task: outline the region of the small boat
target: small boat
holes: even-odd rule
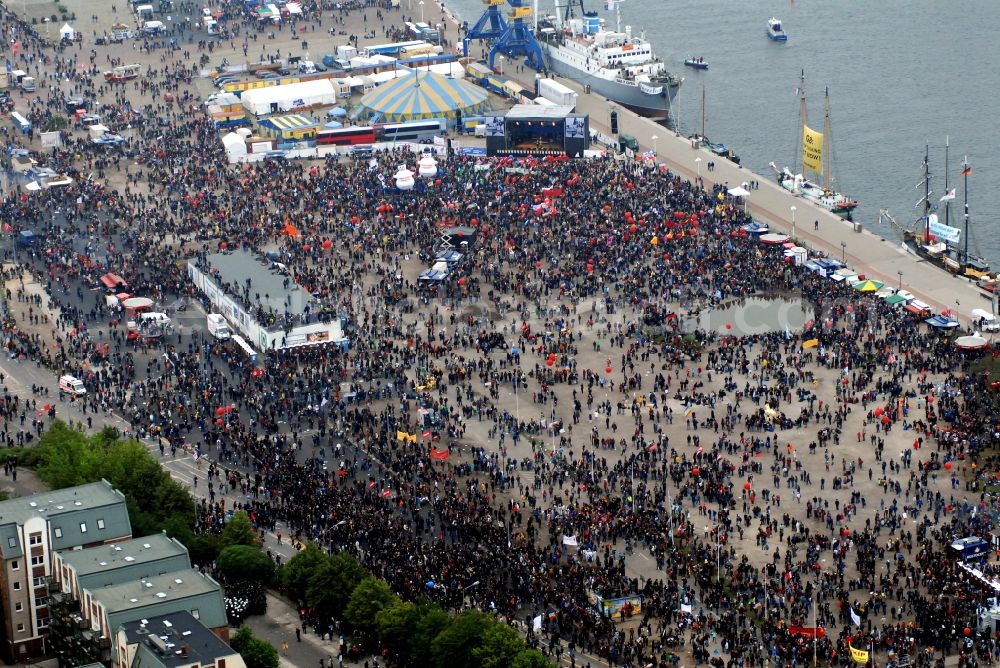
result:
[[[697,69],[704,70],[708,70],[708,63],[704,61],[700,56],[695,58],[689,58],[684,60],[684,65]]]
[[[770,17],[767,22],[767,34],[770,39],[774,41],[787,41],[787,35],[783,29],[780,20],[774,17]]]

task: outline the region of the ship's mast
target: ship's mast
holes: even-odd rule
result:
[[[822,159],[822,164],[824,185],[824,189],[828,191],[832,189],[830,169],[830,156],[832,145],[832,140],[830,135],[831,129],[828,86],[825,90],[824,111],[824,132]]]
[[[701,107],[701,139],[704,140],[706,139],[705,129],[706,123],[706,90],[703,84]]]
[[[800,103],[800,120],[798,136],[798,149],[796,159],[796,166],[797,168],[801,161],[802,167],[796,170],[800,173],[804,173],[805,167],[802,155],[803,151],[803,145],[802,145],[804,129],[807,123],[807,116],[806,95],[804,73],[804,68],[800,76],[800,85],[799,89]]]
[[[930,228],[929,228],[931,208],[930,197],[930,189],[929,185],[930,181],[929,158],[929,145],[925,145],[924,174],[924,184],[925,188],[924,199],[924,212],[925,230],[924,239],[925,243],[929,242],[930,236]]]
[[[946,197],[949,192],[949,150],[950,144],[949,137],[946,135],[945,158],[945,174],[944,191]],[[945,200],[945,224],[950,226],[950,200]]]
[[[961,173],[963,177],[964,201],[964,250],[962,260],[963,265],[968,262],[969,226],[968,187],[967,189],[968,175],[972,172],[968,164],[966,156],[963,160]]]

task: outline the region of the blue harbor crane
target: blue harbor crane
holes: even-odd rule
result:
[[[509,58],[524,57],[527,65],[540,72],[545,70],[542,51],[527,21],[532,15],[532,8],[525,5],[523,0],[484,0],[487,7],[484,13],[467,32],[463,42],[464,56],[469,57],[469,45],[472,40],[485,40],[492,43],[489,53],[488,66],[493,70],[496,57],[501,54]],[[510,4],[511,10],[506,19],[501,12],[501,7],[505,4]]]

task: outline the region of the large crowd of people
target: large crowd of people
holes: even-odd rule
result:
[[[897,307],[794,265],[742,229],[750,219],[721,184],[704,188],[661,168],[608,159],[557,161],[448,156],[418,194],[387,186],[397,165],[415,160],[406,149],[366,157],[228,165],[211,120],[192,112],[196,54],[170,50],[135,91],[102,83],[95,51],[52,52],[32,29],[5,10],[3,29],[21,42],[19,60],[64,81],[28,111],[37,122],[71,94],[102,99],[135,129],[133,160],[97,147],[69,129],[45,161],[74,179],[73,185],[26,196],[9,190],[0,206],[7,233],[35,230],[39,244],[5,251],[10,286],[27,272],[44,286],[44,296],[8,287],[4,345],[10,355],[84,378],[90,392],[80,402],[96,421],[111,411],[126,417],[137,434],[157,439],[163,458],[190,451],[209,459],[200,529],[217,530],[230,510],[216,493],[238,492],[261,532],[287,525],[285,540],[350,551],[405,598],[481,607],[523,627],[537,646],[584,665],[584,655],[622,666],[669,666],[688,659],[738,666],[852,661],[850,647],[871,649],[880,660],[928,665],[960,652],[965,666],[995,655],[996,643],[978,624],[991,587],[959,567],[948,546],[955,537],[990,534],[995,504],[996,391],[968,355]],[[200,298],[186,276],[188,259],[210,266],[213,254],[237,248],[275,256],[325,313],[347,313],[350,347],[314,346],[267,354],[258,374],[242,352],[190,330],[155,343],[132,342],[97,278],[109,270],[161,305]],[[684,329],[685,317],[756,294],[799,299],[814,314],[804,329],[754,334]],[[430,288],[415,279],[444,231],[459,225],[474,230],[452,277]],[[23,402],[3,402],[3,437],[9,445],[29,445],[43,424]],[[167,92],[184,102],[136,104],[129,96]],[[600,601],[618,601],[606,615]],[[310,619],[320,629],[334,620]]]

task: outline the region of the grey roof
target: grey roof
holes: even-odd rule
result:
[[[54,550],[59,551],[80,545],[108,540],[132,535],[124,496],[104,480],[95,483],[41,493],[0,502],[0,533],[3,537],[0,550],[6,560],[23,554],[23,546],[11,547],[8,540],[14,525],[22,525],[31,518],[40,517],[47,519],[52,530],[50,544]],[[103,520],[104,528],[98,529],[97,519]],[[55,535],[55,528],[60,528],[61,538]],[[86,523],[87,532],[82,531],[81,523]]]
[[[292,278],[283,274],[268,259],[256,255],[244,249],[239,249],[231,252],[210,254],[206,256],[209,266],[219,271],[214,276],[216,282],[229,285],[224,286],[224,291],[232,297],[241,299],[248,311],[253,311],[253,307],[247,308],[246,304],[253,305],[262,304],[279,313],[289,313],[293,315],[302,315],[306,313],[305,307],[309,305],[314,313],[319,308],[312,295],[308,293]],[[243,290],[249,280],[249,300],[243,300]]]
[[[121,625],[118,631],[124,631],[127,645],[138,644],[139,646],[132,664],[132,668],[170,668],[195,665],[214,665],[218,659],[233,656],[236,652],[187,611],[183,611],[132,621]],[[160,640],[149,638],[150,633]],[[179,655],[186,651],[186,658]]]
[[[514,106],[505,114],[505,118],[512,120],[533,120],[537,119],[554,120],[562,119],[567,117],[573,115],[573,107],[568,105],[550,105],[543,106],[539,105],[519,104]]]
[[[92,589],[113,586],[129,581],[189,569],[191,565],[187,549],[177,541],[162,533],[113,544],[103,545],[83,550],[66,552],[60,555],[61,561],[75,570],[80,588]]]
[[[200,622],[210,628],[228,625],[221,586],[213,579],[194,568],[146,578],[142,581],[132,581],[110,587],[88,590],[92,598],[103,605],[107,613],[109,628],[114,629],[127,622],[183,610],[198,610]]]

